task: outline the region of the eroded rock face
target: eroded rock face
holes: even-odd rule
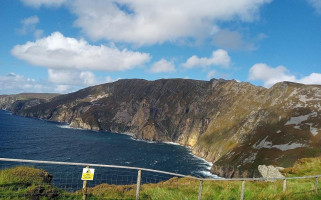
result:
[[[135,138],[158,141],[169,141],[192,147],[193,153],[214,163],[212,172],[225,177],[254,176],[259,174],[257,167],[262,164],[286,167],[291,166],[298,158],[318,156],[321,154],[321,86],[315,85],[305,85],[287,82],[279,83],[268,89],[234,81],[219,80],[203,81],[180,79],[165,79],[153,81],[130,79],[86,88],[70,94],[57,96],[48,102],[39,102],[32,106],[16,106],[14,112],[19,115],[69,123],[73,127],[122,133],[131,133]],[[0,97],[0,106],[7,108],[9,102],[16,102],[7,97]]]
[[[259,165],[258,167],[258,171],[259,171],[263,178],[284,178],[284,177],[280,172],[278,168],[271,165],[268,166],[264,165]]]

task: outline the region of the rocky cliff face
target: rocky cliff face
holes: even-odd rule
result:
[[[212,172],[221,176],[229,177],[242,176],[254,176],[258,175],[257,166],[263,164],[287,167],[291,165],[299,158],[317,156],[321,154],[321,119],[321,86],[305,85],[287,82],[279,83],[269,89],[254,86],[248,83],[222,80],[201,81],[180,79],[155,80],[154,81],[138,80],[121,80],[116,82],[87,88],[74,93],[58,96],[45,103],[14,110],[16,114],[50,120],[69,123],[73,127],[124,133],[132,133],[135,138],[157,141],[169,141],[192,147],[193,153],[213,162]]]
[[[59,94],[36,93],[20,93],[22,94],[10,95],[0,95],[0,109],[5,110],[9,110],[15,113],[20,112],[18,111],[22,110],[47,102],[52,98],[58,96]]]

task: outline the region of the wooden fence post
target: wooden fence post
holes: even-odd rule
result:
[[[140,198],[140,194],[141,180],[141,170],[138,170],[137,182],[136,195],[136,200],[139,200]]]
[[[87,180],[84,180],[83,183],[82,194],[83,192],[82,200],[86,200],[87,192]],[[88,168],[89,168],[89,166],[85,167]]]
[[[283,192],[286,192],[287,184],[286,179],[284,179],[283,182]]]
[[[318,177],[315,177],[315,183],[314,188],[316,195],[318,192]]]
[[[199,192],[198,196],[198,200],[201,200],[202,193],[203,181],[204,180],[200,180]]]
[[[244,200],[245,190],[245,182],[243,179],[242,184],[241,193],[240,200]]]

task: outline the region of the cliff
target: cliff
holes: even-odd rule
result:
[[[0,95],[0,109],[5,110],[9,110],[15,113],[19,112],[21,110],[38,105],[39,104],[47,102],[54,97],[58,96],[60,94],[48,93],[20,93],[22,94],[8,95]]]
[[[269,89],[235,81],[217,80],[203,81],[180,79],[166,79],[151,81],[132,79],[130,80],[121,80],[111,83],[86,88],[73,93],[57,96],[48,101],[14,110],[14,113],[25,116],[69,123],[72,127],[123,133],[133,133],[135,138],[157,141],[169,141],[192,147],[193,153],[214,163],[212,172],[224,177],[257,176],[257,165],[276,165],[289,168],[298,158],[321,156],[320,144],[321,128],[321,86],[315,85],[305,85],[287,82],[278,83]]]

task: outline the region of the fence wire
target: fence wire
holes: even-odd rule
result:
[[[78,199],[83,187],[83,182],[81,179],[84,166],[54,165],[19,162],[10,162],[0,161],[0,199],[38,199],[57,198],[62,199],[73,198]],[[137,181],[137,170],[133,169],[112,168],[100,167],[95,167],[94,181],[87,181],[88,192],[96,192],[91,188],[94,188],[101,191],[111,189],[116,190],[116,192],[130,192],[132,189],[132,198],[135,198],[135,192]],[[174,177],[173,175],[161,174],[153,172],[143,171],[142,173],[141,184],[153,184],[168,180]],[[126,197],[122,196],[118,197],[121,199]],[[100,194],[100,199],[102,198]]]
[[[148,169],[130,167],[107,165],[76,163],[72,163],[20,160],[0,158],[0,199],[83,199],[125,199],[199,199],[288,199],[301,199],[311,195],[316,199],[321,199],[319,192],[320,188],[318,182],[320,175],[301,177],[290,177],[282,179],[268,179],[259,178],[251,179],[247,178],[243,179],[205,179]],[[92,168],[96,168],[93,181],[87,181],[86,191],[83,188],[85,182],[81,180],[82,174],[82,169],[88,165]],[[138,176],[140,170],[141,176],[141,181],[138,187]]]

